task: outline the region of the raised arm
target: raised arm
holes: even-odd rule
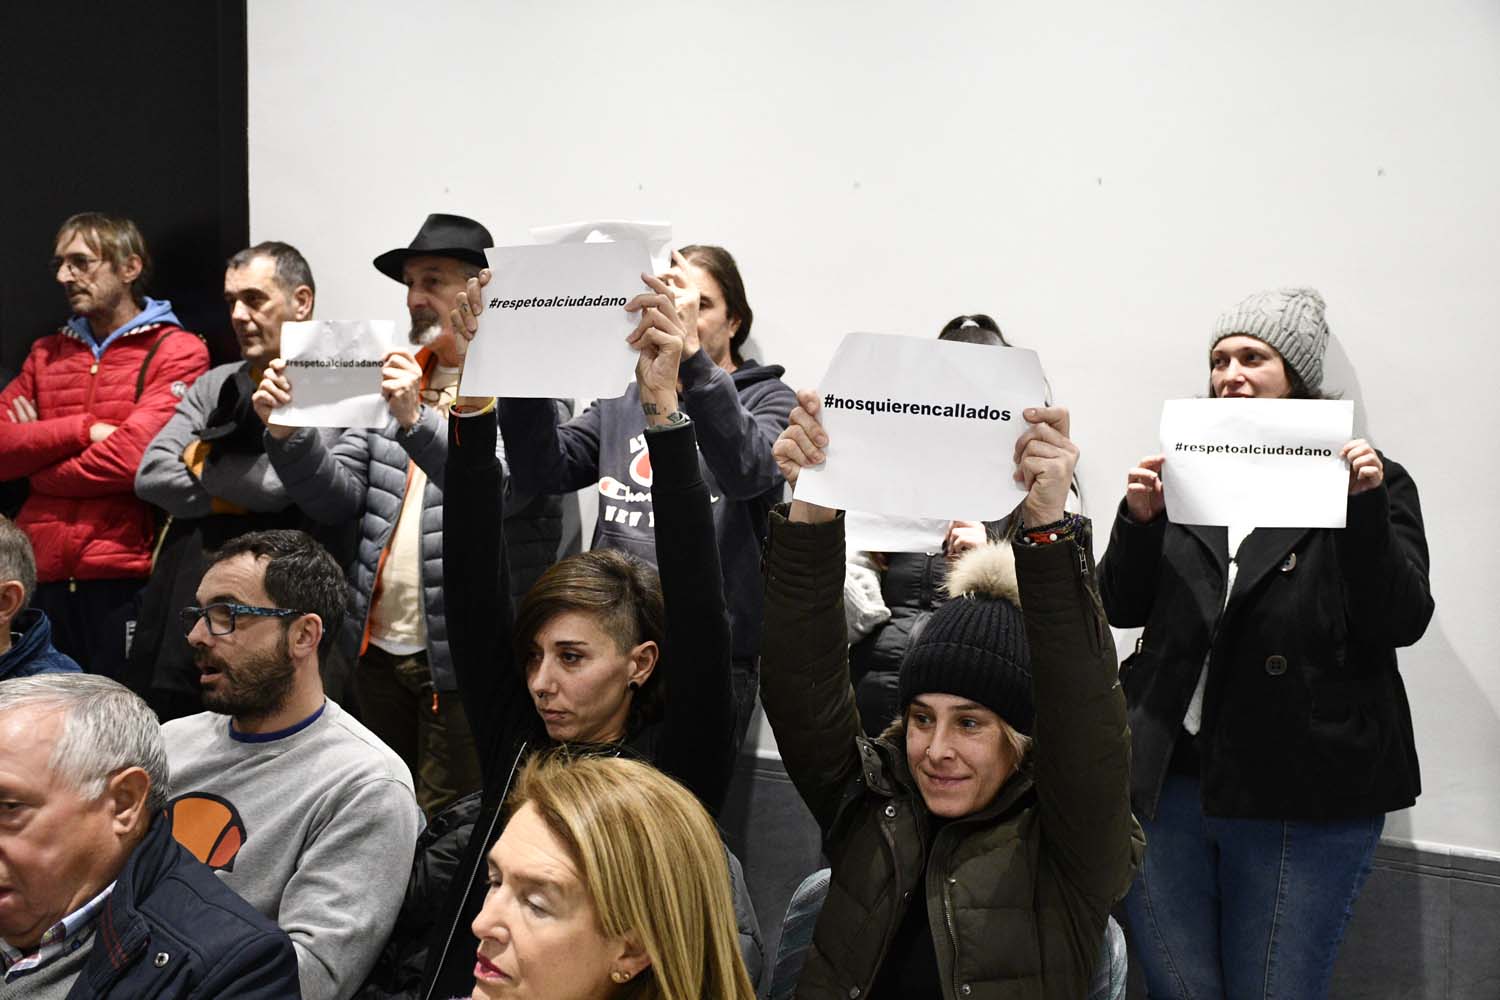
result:
[[[1160,455],[1146,457],[1128,474],[1126,496],[1119,506],[1111,531],[1108,547],[1099,567],[1099,587],[1104,608],[1112,625],[1123,628],[1143,626],[1147,623],[1157,588],[1157,575],[1166,523],[1163,486],[1160,474],[1165,459]]]
[[[1119,686],[1113,644],[1095,584],[1088,524],[1082,517],[1066,514],[1065,503],[1079,452],[1068,437],[1069,419],[1065,408],[1049,407],[1025,409],[1023,416],[1030,426],[1016,444],[1017,473],[1029,491],[1021,509],[1023,531],[1015,546],[1017,573],[1029,649],[1035,705],[1033,765],[1047,855],[1075,888],[1105,909],[1126,892],[1134,871],[1134,825],[1129,800],[1130,741],[1123,694]],[[1088,947],[1097,947],[1097,937],[1089,937]]]
[[[506,774],[494,773],[496,768],[508,768],[520,741],[544,738],[544,732],[513,650],[513,609],[502,525],[505,509],[503,478],[495,449],[497,430],[491,400],[464,402],[464,413],[450,419],[448,459],[443,487],[444,507],[443,570],[449,643],[460,694],[473,728],[486,787],[504,781]]]
[[[851,784],[861,771],[856,739],[862,732],[849,675],[843,588],[845,572],[844,520],[839,512],[795,499],[771,512],[764,574],[766,598],[760,678],[761,699],[789,776],[825,834],[833,827]],[[822,462],[828,438],[819,421],[820,399],[815,392],[804,390],[773,450],[780,469],[793,488],[801,468]]]
[[[1346,455],[1351,451],[1351,487],[1346,528],[1336,534],[1340,565],[1344,577],[1347,615],[1352,627],[1366,637],[1383,636],[1392,647],[1410,646],[1422,637],[1435,609],[1429,582],[1429,555],[1416,485],[1402,466],[1381,456],[1361,440],[1346,446]],[[1376,474],[1364,473],[1360,470],[1376,468]]]
[[[548,399],[513,398],[499,400],[499,420],[511,476],[516,490],[529,495],[568,493],[597,482],[600,448],[600,419],[597,407],[591,405],[571,421],[560,423],[555,401]]]
[[[505,478],[497,448],[496,399],[459,396],[452,407],[443,487],[444,509],[443,569],[450,649],[461,696],[474,733],[486,788],[501,787],[522,741],[545,742],[546,734],[515,656],[513,637],[514,612],[503,526],[506,511]],[[476,332],[483,301],[480,290],[490,277],[488,269],[469,281],[449,319],[465,349]]]
[[[656,523],[655,535],[666,617],[664,662],[668,665],[666,709],[655,764],[690,788],[713,814],[720,808],[734,767],[734,709],[731,676],[732,643],[709,492],[701,474],[693,421],[673,422],[680,406],[676,387],[684,336],[670,295],[658,279],[644,276],[652,292],[635,298],[626,308],[643,314],[629,341],[640,351],[636,374],[647,425],[645,435],[653,469],[652,499]]]
[[[752,387],[742,399],[730,374],[714,364],[701,349],[682,363],[682,408],[699,426],[699,445],[705,461],[725,496],[736,501],[751,500],[783,485],[784,480],[771,453],[772,446],[788,424],[788,415],[798,402],[792,390],[778,379],[769,379]]]
[[[266,452],[289,497],[312,519],[325,524],[338,524],[361,516],[368,482],[369,456],[368,432],[363,428],[346,428],[329,448],[318,429],[303,427],[283,439],[268,432],[264,438]]]

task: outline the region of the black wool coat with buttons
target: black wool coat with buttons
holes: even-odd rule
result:
[[[1434,610],[1428,579],[1428,552],[1416,486],[1404,468],[1384,455],[1385,480],[1382,486],[1349,499],[1345,529],[1256,529],[1240,545],[1235,586],[1225,604],[1228,561],[1226,528],[1172,524],[1163,516],[1143,525],[1129,521],[1122,501],[1100,569],[1101,593],[1112,625],[1145,628],[1136,652],[1121,668],[1133,739],[1132,799],[1136,812],[1152,818],[1191,696],[1206,659],[1208,668],[1199,739],[1203,810],[1213,817],[1331,820],[1371,816],[1412,806],[1421,788],[1410,710],[1394,651],[1420,639]]]
[[[863,735],[849,678],[843,597],[844,520],[819,524],[790,523],[783,507],[772,513],[766,563],[766,622],[762,651],[761,696],[788,773],[819,825],[833,872],[795,995],[800,1000],[865,997],[870,991],[908,906],[926,905],[945,996],[969,1000],[1075,1000],[1086,995],[1112,904],[1126,892],[1142,855],[1143,841],[1128,804],[1129,741],[1112,640],[1098,599],[1087,541],[1015,549],[1036,710],[1032,749],[1025,764],[981,811],[947,822],[934,836],[924,803],[908,768],[900,726],[875,741]]]

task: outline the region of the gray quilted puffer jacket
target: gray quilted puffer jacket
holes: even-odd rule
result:
[[[332,525],[358,519],[359,536],[355,560],[350,568],[351,605],[338,637],[339,646],[351,660],[358,656],[365,632],[375,580],[405,496],[409,461],[414,461],[427,474],[422,511],[421,574],[428,643],[428,661],[437,691],[457,691],[448,641],[442,582],[443,483],[448,441],[447,419],[426,405],[410,431],[401,431],[393,417],[379,429],[353,428],[344,430],[328,448],[313,429],[301,428],[284,441],[265,434],[265,449],[286,491],[310,518]],[[523,593],[555,558],[562,529],[562,498],[555,496],[528,498],[507,495],[506,538],[515,544],[511,567],[512,589]],[[497,434],[497,449],[504,465],[503,447]],[[554,401],[564,417],[566,404]]]

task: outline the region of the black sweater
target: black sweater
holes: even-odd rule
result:
[[[429,940],[425,997],[459,996],[472,988],[474,942],[469,928],[484,899],[484,856],[502,826],[500,810],[516,770],[527,754],[553,745],[535,708],[513,649],[513,617],[506,553],[500,528],[503,521],[502,473],[494,452],[496,425],[492,419],[452,419],[444,486],[445,508],[444,569],[450,643],[461,696],[475,737],[484,783],[483,806]],[[667,637],[655,672],[668,687],[663,720],[630,733],[625,746],[689,788],[713,814],[722,802],[734,765],[730,635],[709,493],[700,472],[693,426],[689,423],[648,430],[646,437],[654,473],[652,494],[657,523],[657,557],[664,595]]]

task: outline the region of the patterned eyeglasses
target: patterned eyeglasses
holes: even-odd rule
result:
[[[180,610],[179,616],[184,635],[190,634],[200,618],[205,620],[210,634],[220,636],[235,632],[237,615],[265,617],[288,618],[308,614],[303,611],[287,609],[259,607],[234,603],[220,602],[201,607],[189,606]]]

